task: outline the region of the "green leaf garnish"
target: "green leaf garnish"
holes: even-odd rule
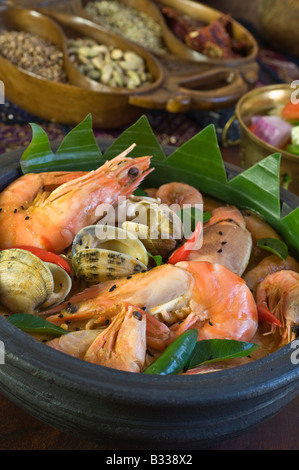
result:
[[[195,229],[199,221],[200,222],[205,223],[209,221],[211,217],[212,216],[210,212],[203,212],[199,209],[195,207],[192,207],[188,208],[182,209],[176,213],[180,218],[182,221],[184,229],[184,233],[188,235],[188,231],[194,232]]]
[[[43,131],[33,124],[33,140],[22,156],[21,163],[22,172],[59,170],[94,169],[101,165],[103,161],[111,159],[133,144],[137,144],[129,156],[134,157],[147,155],[152,156],[151,165],[156,169],[146,179],[145,183],[147,187],[157,187],[171,181],[179,181],[193,186],[201,191],[205,195],[223,201],[223,203],[235,205],[241,209],[253,211],[259,215],[277,231],[291,250],[299,251],[299,208],[282,213],[280,202],[280,170],[281,154],[273,154],[229,180],[221,154],[214,125],[208,126],[171,154],[166,156],[151,128],[146,116],[142,116],[137,122],[123,132],[106,151],[103,160],[101,152],[97,153],[92,136],[91,121],[90,115],[78,126],[71,139],[66,138],[66,142],[55,155],[50,153],[48,139]],[[84,132],[88,133],[90,140],[84,143],[83,147],[71,149],[76,137],[82,136]]]
[[[212,216],[213,215],[209,212],[204,212],[203,215],[203,222],[204,224],[210,220]]]
[[[163,260],[162,257],[163,256],[157,255],[152,255],[148,252],[147,251],[148,256],[155,261],[156,265],[156,266],[160,266],[161,265]]]
[[[32,138],[31,142],[23,154],[20,161],[22,172],[25,174],[29,172],[68,171],[89,171],[95,169],[103,164],[104,160],[95,138],[92,127],[92,119],[90,114],[84,120],[68,133],[55,154],[52,151],[47,134],[37,124],[30,124],[32,128]]]
[[[237,358],[246,357],[256,350],[259,346],[257,344],[238,341],[234,340],[211,339],[209,340],[203,340],[196,343],[193,353],[187,366],[188,370],[205,364]]]
[[[288,254],[288,248],[286,244],[282,241],[278,239],[268,238],[263,238],[258,240],[257,245],[259,247],[267,251],[269,251],[278,256],[282,259],[284,260],[287,258]]]
[[[134,192],[134,194],[133,192],[134,196],[148,197],[147,193],[140,188],[137,188]]]
[[[228,183],[229,188],[237,195],[238,199],[235,199],[235,203],[241,208],[247,206],[264,216],[267,220],[278,221],[280,216],[280,168],[281,154],[274,154],[259,162],[247,170],[241,173]]]
[[[128,156],[132,158],[143,156],[152,156],[152,166],[155,166],[156,162],[160,161],[164,162],[165,158],[166,158],[162,149],[146,117],[142,115],[137,121],[137,122],[125,130],[112,144],[106,151],[104,156],[105,160],[109,160],[118,155],[134,143],[137,145],[135,147]]]
[[[20,329],[28,333],[48,334],[51,335],[59,336],[67,333],[67,331],[57,326],[52,324],[46,320],[42,318],[36,316],[32,314],[25,314],[22,313],[18,314],[14,314],[8,317],[8,321]]]
[[[48,137],[44,130],[39,126],[33,123],[29,123],[32,129],[32,138],[31,142],[27,148],[24,152],[21,158],[21,166],[23,173],[33,172],[35,167],[37,168],[37,171],[43,171],[42,168],[44,168],[47,162],[53,159],[53,154]]]

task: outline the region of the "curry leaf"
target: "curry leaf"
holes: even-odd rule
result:
[[[46,334],[58,336],[68,333],[65,330],[51,323],[44,319],[31,314],[20,313],[16,313],[8,317],[8,321],[20,329],[28,333],[33,333]]]
[[[156,265],[156,266],[160,266],[161,265],[163,260],[161,255],[152,255],[148,252],[147,251],[148,256],[155,261]]]
[[[193,353],[187,366],[188,370],[200,366],[201,365],[231,359],[242,357],[246,357],[256,350],[259,346],[253,343],[241,342],[241,341],[222,339],[211,339],[209,340],[203,340],[196,343]]]
[[[267,251],[269,251],[275,254],[284,260],[287,258],[288,254],[288,248],[286,244],[282,241],[278,239],[268,238],[263,238],[258,240],[257,245],[257,246],[262,248]]]
[[[140,188],[137,188],[134,192],[134,194],[133,192],[134,196],[148,197],[147,193]]]
[[[204,223],[208,222],[211,217],[211,213],[209,212],[204,212],[199,209],[195,207],[189,207],[191,208],[186,208],[182,209],[175,213],[180,217],[182,221],[184,229],[184,234],[189,234],[190,230],[193,233],[195,229],[199,221],[200,222]]]
[[[176,213],[181,220],[183,228],[184,239],[190,239],[196,229],[199,222],[205,224],[211,217],[211,213],[207,212],[204,212],[196,207],[191,207],[182,209]]]

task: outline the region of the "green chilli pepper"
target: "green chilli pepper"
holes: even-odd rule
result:
[[[187,363],[188,363],[198,339],[198,331],[195,329],[191,329],[186,331],[173,341],[167,348],[143,373],[149,374],[168,375],[173,375],[177,374],[182,371]]]

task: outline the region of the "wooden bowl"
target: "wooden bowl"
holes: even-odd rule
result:
[[[32,10],[27,10],[16,7],[8,7],[0,13],[0,27],[9,30],[26,31],[46,39],[59,46],[64,53],[65,67],[70,83],[66,84],[47,80],[30,72],[20,69],[7,60],[0,56],[0,79],[4,82],[6,98],[25,110],[43,119],[71,125],[79,123],[87,114],[92,113],[95,127],[113,128],[129,124],[144,111],[127,103],[132,90],[103,88],[103,92],[95,91],[91,87],[77,86],[84,82],[84,78],[72,65],[67,56],[65,38],[62,29],[48,17]],[[137,46],[122,41],[123,48],[130,50],[134,49],[146,57],[148,68],[155,78],[155,82],[147,88],[148,92],[160,87],[163,77],[163,72],[155,58]],[[106,34],[105,43],[112,44],[116,38]]]
[[[0,26],[5,29],[31,32],[59,46],[64,54],[64,62],[69,84],[59,83],[44,79],[32,73],[22,70],[0,56],[0,80],[4,81],[6,98],[28,112],[46,120],[72,125],[77,124],[83,120],[91,112],[95,128],[116,128],[126,126],[133,122],[148,109],[158,109],[176,113],[191,110],[209,110],[230,107],[248,90],[248,84],[238,67],[213,66],[174,56],[156,57],[144,48],[113,33],[80,16],[51,9],[46,11],[27,10],[16,6],[6,6],[0,13]],[[76,69],[69,59],[67,51],[66,36],[90,37],[101,43],[113,45],[125,50],[131,50],[143,57],[154,80],[152,84],[136,89],[116,88],[100,85],[96,82],[85,77]]]
[[[236,68],[242,72],[249,84],[254,84],[258,78],[258,67],[256,62],[256,58],[258,51],[258,46],[256,41],[252,34],[239,23],[232,19],[232,34],[234,38],[240,40],[245,39],[248,45],[248,54],[245,58],[225,59],[210,58],[190,48],[176,36],[172,32],[168,27],[159,7],[164,6],[169,6],[181,13],[208,24],[221,17],[223,13],[202,3],[189,0],[153,0],[118,0],[119,2],[146,13],[150,15],[160,26],[163,39],[170,53],[178,58],[210,66]],[[75,12],[76,10],[80,16],[90,19],[87,14],[84,7],[91,0],[75,0],[73,3]]]

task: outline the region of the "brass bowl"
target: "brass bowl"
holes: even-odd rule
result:
[[[285,104],[291,100],[291,96],[294,91],[290,84],[278,84],[257,88],[245,94],[238,102],[236,106],[235,113],[225,126],[223,134],[223,143],[225,146],[236,145],[240,145],[241,161],[242,168],[248,168],[264,158],[275,153],[279,153],[282,155],[281,166],[281,185],[285,187],[292,192],[299,195],[299,157],[281,149],[270,145],[254,135],[249,129],[252,116],[257,115],[266,114],[276,106]],[[232,142],[228,138],[229,130],[232,124],[237,119],[240,129],[240,140]]]

